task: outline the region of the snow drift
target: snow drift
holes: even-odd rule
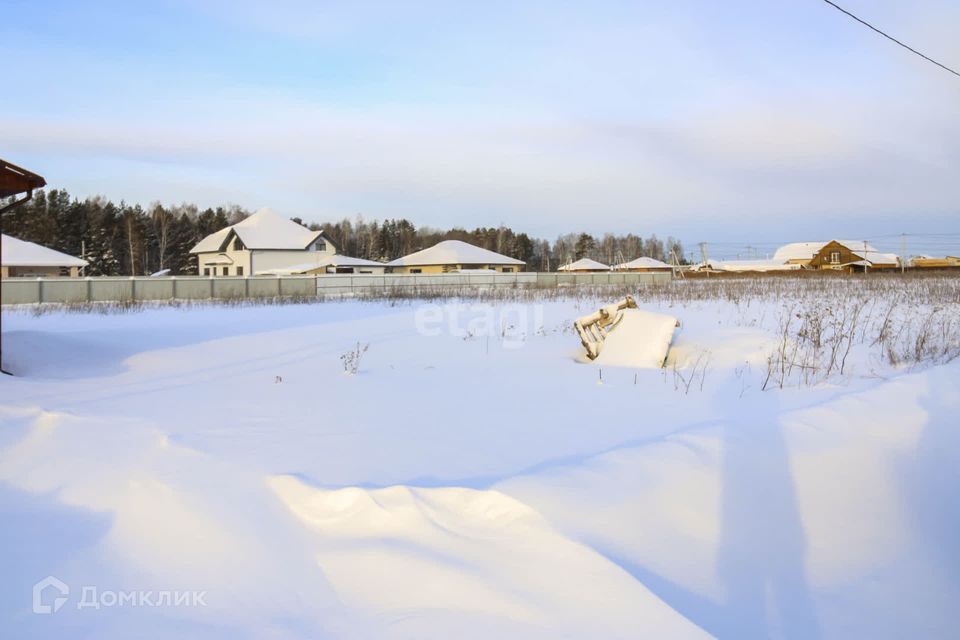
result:
[[[777,335],[770,304],[727,304],[712,300],[662,306],[684,320],[677,367],[704,349],[717,354],[703,390],[676,392],[669,369],[608,367],[599,386],[594,371],[569,359],[571,321],[584,310],[582,301],[548,301],[535,307],[544,321],[523,334],[522,348],[505,348],[499,326],[492,335],[418,332],[415,309],[392,303],[352,302],[272,307],[161,309],[121,315],[10,314],[4,317],[5,355],[24,375],[0,377],[0,628],[17,638],[508,638],[843,637],[950,637],[956,629],[960,568],[960,429],[960,361],[919,370],[896,369],[854,351],[844,383],[761,392],[764,343]],[[208,607],[76,607],[83,584],[106,590],[206,590]],[[675,329],[664,322],[644,328],[644,312],[629,312],[602,355],[656,364]],[[72,586],[69,601],[53,616],[31,613],[31,586],[50,574]],[[361,340],[371,345],[357,376],[344,376],[339,356]],[[658,352],[637,354],[659,330]]]

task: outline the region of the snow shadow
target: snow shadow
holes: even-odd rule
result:
[[[76,556],[93,547],[107,534],[112,522],[112,515],[63,505],[53,494],[35,494],[18,490],[5,483],[0,483],[0,572],[0,620],[12,622],[23,632],[45,621],[44,617],[32,613],[32,588],[36,582],[50,575],[68,579],[64,572]],[[38,626],[38,637],[43,637],[42,628]]]
[[[801,519],[787,449],[778,420],[777,394],[763,393],[749,412],[726,421],[722,431],[721,493],[720,514],[721,529],[716,562],[717,575],[724,591],[723,614],[716,631],[720,637],[750,638],[818,638],[821,634],[805,572],[806,538]]]
[[[723,595],[716,600],[624,558],[604,552],[609,559],[622,567],[674,609],[715,637],[737,639],[795,638],[807,640],[819,638],[822,634],[805,571],[806,537],[802,524],[787,448],[778,420],[779,408],[775,393],[762,393],[754,402],[749,413],[734,413],[724,418],[717,432],[721,439],[720,498],[719,508],[720,532],[716,554],[715,570]]]
[[[930,390],[919,400],[928,418],[913,454],[901,461],[903,501],[910,514],[910,519],[917,536],[919,545],[929,557],[931,563],[953,591],[960,591],[960,507],[960,423],[956,418],[960,403],[951,370],[942,370],[929,374]],[[943,623],[942,629],[956,629],[956,611],[944,611],[945,619],[931,622]]]

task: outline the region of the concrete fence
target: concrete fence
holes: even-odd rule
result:
[[[322,297],[349,294],[370,295],[396,293],[407,294],[435,294],[473,287],[492,288],[544,288],[565,286],[614,284],[637,285],[665,283],[671,280],[671,273],[596,273],[574,274],[521,272],[502,274],[372,275],[366,274],[331,274],[311,276],[159,277],[21,278],[5,278],[2,282],[2,305],[20,304],[146,301],[182,299],[233,299],[273,297]]]

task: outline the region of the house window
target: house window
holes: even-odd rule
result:
[[[513,272],[513,268],[511,267],[503,267],[502,270],[503,273],[511,273]]]
[[[840,262],[840,252],[838,251],[834,251],[830,252],[830,263],[833,264],[839,264]]]
[[[326,251],[326,243],[323,239],[318,239],[313,245],[313,251]]]
[[[411,274],[418,274],[422,273],[422,269],[418,268],[411,268],[410,271]]]
[[[70,276],[70,268],[68,267],[60,267],[59,270],[59,275],[62,276]]]
[[[229,267],[223,267],[223,274],[224,276],[228,276],[229,274]]]
[[[443,265],[442,270],[443,273],[448,273],[455,268],[451,265]]]
[[[245,247],[243,243],[239,237],[238,236],[234,238],[233,245],[234,250],[241,250],[245,249]]]
[[[244,274],[244,270],[243,266],[237,266],[236,269],[236,275],[241,276],[245,275]]]
[[[203,275],[206,276],[210,276],[210,268],[204,268],[203,271]]]

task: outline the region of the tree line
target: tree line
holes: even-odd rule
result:
[[[5,234],[87,259],[86,275],[145,275],[169,269],[174,275],[197,275],[197,259],[188,252],[202,237],[246,218],[252,212],[235,205],[201,209],[191,203],[169,206],[153,203],[145,208],[138,204],[116,203],[102,196],[82,200],[72,197],[63,189],[37,190],[31,200],[4,213],[0,225]],[[527,262],[527,270],[552,271],[569,262],[586,257],[611,265],[645,255],[666,262],[683,261],[682,243],[673,238],[660,239],[654,234],[646,238],[634,234],[593,236],[584,232],[563,234],[553,242],[532,237],[503,225],[469,230],[457,227],[445,230],[416,226],[407,219],[366,220],[358,216],[324,224],[307,224],[297,217],[291,220],[315,230],[320,230],[339,247],[342,254],[373,260],[389,261],[448,239],[460,240]]]

